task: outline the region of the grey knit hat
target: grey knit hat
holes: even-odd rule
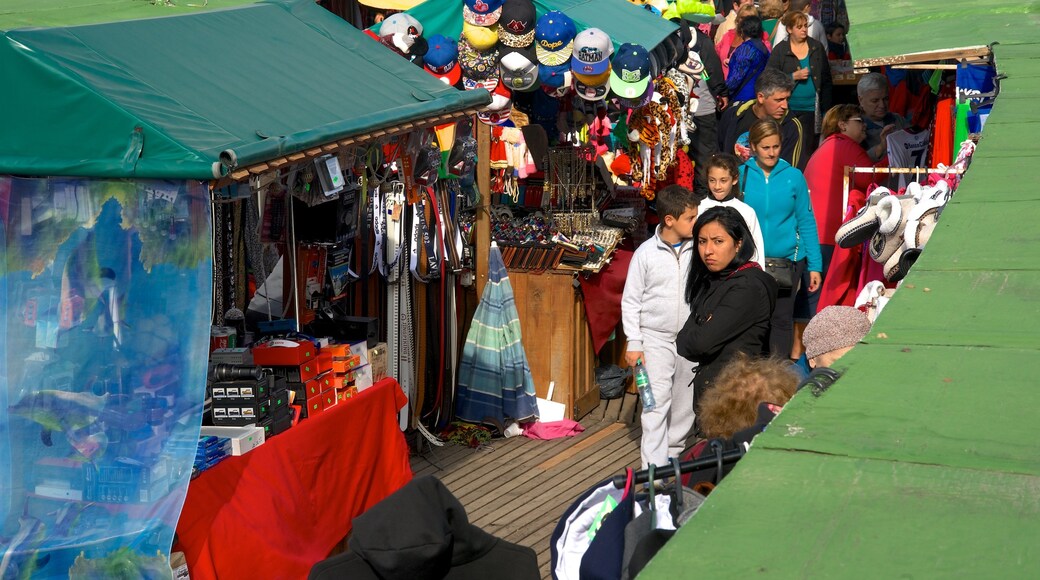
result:
[[[847,306],[828,306],[815,315],[807,325],[802,336],[806,357],[811,359],[831,351],[852,346],[862,340],[870,330],[871,324],[866,314],[858,309]]]

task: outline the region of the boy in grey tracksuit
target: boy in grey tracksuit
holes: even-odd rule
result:
[[[697,248],[691,238],[699,202],[703,197],[677,185],[671,185],[656,193],[656,205],[660,223],[655,234],[636,250],[631,261],[622,298],[622,323],[627,339],[626,362],[632,367],[641,359],[646,367],[656,404],[653,410],[644,410],[641,417],[642,433],[640,447],[643,470],[650,464],[662,466],[683,451],[686,438],[694,424],[693,393],[694,364],[677,354],[675,342],[677,334],[689,317],[690,309],[684,298],[690,262]]]

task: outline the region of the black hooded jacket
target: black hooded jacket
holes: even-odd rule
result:
[[[347,578],[353,580],[484,580],[490,578],[509,580],[535,580],[540,577],[536,555],[532,549],[504,541],[469,523],[463,506],[439,480],[431,476],[425,476],[413,480],[353,520],[349,551],[318,563],[311,570],[309,578],[313,580],[335,580]]]
[[[777,297],[777,286],[773,277],[756,266],[733,271],[724,271],[713,276],[706,291],[696,298],[691,307],[691,315],[678,334],[676,342],[678,355],[700,364],[695,379],[695,405],[722,369],[739,351],[755,357],[768,353],[769,343],[770,321]]]

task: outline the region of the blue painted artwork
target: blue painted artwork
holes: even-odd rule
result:
[[[169,553],[195,455],[204,400],[212,281],[210,203],[205,183],[182,181],[51,178],[31,179],[0,176],[0,578],[170,578]]]

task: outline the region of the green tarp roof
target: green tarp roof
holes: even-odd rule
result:
[[[164,17],[77,26],[7,30],[0,41],[0,65],[6,84],[0,94],[0,174],[61,175],[211,179],[222,170],[218,164],[222,151],[233,151],[239,167],[260,162],[329,142],[418,119],[460,111],[488,103],[487,91],[455,91],[310,0],[268,0],[254,4]]]
[[[923,255],[877,321],[867,340],[835,365],[846,374],[818,399],[803,391],[793,399],[691,521],[664,548],[639,578],[743,578],[768,576],[786,578],[1036,578],[1040,573],[1040,451],[1036,428],[1040,398],[1036,375],[1040,372],[1040,195],[1032,177],[1040,163],[1040,113],[1034,100],[1040,92],[1040,3],[987,0],[917,0],[880,4],[871,0],[848,0],[853,58],[863,59],[998,43],[993,49],[999,73],[1007,74],[966,177],[945,211]]]
[[[169,3],[159,0],[1,0],[0,5],[0,31],[28,27],[52,27],[102,23],[200,12],[253,3],[257,0],[173,0]]]
[[[599,28],[608,34],[616,47],[623,43],[634,43],[652,49],[677,28],[675,24],[625,0],[534,0],[538,16],[554,9],[562,12],[575,21],[579,31],[591,27]],[[406,12],[416,17],[423,26],[423,34],[426,38],[434,34],[441,34],[450,38],[457,38],[461,35],[463,0],[428,0]]]

